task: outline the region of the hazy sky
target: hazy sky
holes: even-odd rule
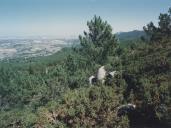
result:
[[[67,37],[76,36],[82,34],[83,30],[87,29],[86,22],[91,19],[95,14],[101,17],[109,22],[113,28],[113,32],[128,31],[136,29],[141,30],[143,26],[151,21],[157,22],[157,19],[160,12],[167,12],[168,8],[171,7],[171,0],[0,0],[0,36],[43,36],[47,35],[48,36]]]

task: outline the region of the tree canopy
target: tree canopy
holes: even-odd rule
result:
[[[145,27],[144,28],[145,33],[146,31],[148,38],[149,36],[150,41],[156,42],[154,41],[160,41],[164,39],[167,39],[171,37],[171,7],[168,12],[169,13],[160,14],[159,19],[158,26],[155,26],[153,22],[151,22]]]
[[[107,22],[102,20],[101,17],[94,16],[94,18],[90,21],[87,22],[87,24],[89,31],[87,32],[84,31],[84,36],[79,36],[81,47],[81,53],[88,57],[90,61],[94,61],[100,64],[104,64],[104,63],[107,58],[107,56],[111,56],[114,55],[116,46],[117,46],[117,41],[114,34],[112,32],[112,28]]]

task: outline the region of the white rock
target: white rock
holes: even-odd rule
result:
[[[89,77],[89,84],[92,85],[93,84],[92,80],[96,77],[92,75],[92,76]]]
[[[108,73],[113,77],[117,74],[117,71],[113,71],[111,72]]]
[[[99,68],[97,74],[97,80],[102,81],[103,84],[104,82],[104,80],[106,76],[106,69],[105,71],[104,66],[103,66]]]

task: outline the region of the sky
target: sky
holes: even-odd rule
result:
[[[94,15],[101,16],[103,20],[105,20],[111,25],[113,29],[113,33],[120,32],[135,30],[142,30],[143,26],[152,21],[157,24],[157,20],[160,13],[168,12],[169,7],[171,7],[171,0],[0,0],[0,36],[53,36],[67,38],[72,37],[76,37],[80,34],[82,34],[84,30],[88,30],[86,25],[88,21],[92,19]]]

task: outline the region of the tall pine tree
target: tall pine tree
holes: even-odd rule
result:
[[[81,49],[80,47],[81,53],[85,56],[91,61],[93,61],[99,64],[104,64],[107,59],[108,56],[113,55],[114,55],[116,46],[116,40],[115,36],[112,32],[112,28],[107,22],[102,20],[101,17],[94,16],[94,18],[90,21],[87,22],[87,25],[89,29],[89,31],[87,32],[84,31],[84,36],[82,36],[80,35],[79,37],[81,45]]]

